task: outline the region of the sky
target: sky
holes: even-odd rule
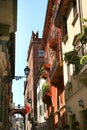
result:
[[[27,65],[27,54],[31,37],[32,33],[33,30],[36,34],[37,30],[39,32],[39,36],[41,39],[43,32],[44,26],[46,13],[47,5],[48,0],[18,0],[17,15],[17,24],[16,41],[16,52],[15,57],[16,55],[15,62],[15,76],[24,76],[24,69]],[[25,78],[23,78],[19,80],[13,80],[12,90],[13,94],[13,101],[15,104],[16,107],[19,103],[22,106],[24,106],[24,94],[23,96],[24,90],[24,84]]]

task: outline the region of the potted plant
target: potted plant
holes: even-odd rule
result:
[[[46,83],[43,83],[42,88],[42,92],[44,95],[44,92],[49,91],[49,86],[47,82],[45,82]]]
[[[46,81],[44,84],[43,82],[42,89],[42,101],[46,104],[51,104],[51,93],[49,87],[49,85]]]
[[[87,24],[87,19],[83,18],[82,17],[81,21],[86,24],[83,24],[82,28],[82,32],[78,34],[77,40],[80,40],[82,44],[86,44],[87,42],[87,27],[86,22]]]
[[[86,55],[82,56],[82,58],[80,59],[80,63],[82,66],[86,64],[87,64],[87,55]]]
[[[77,52],[74,50],[67,52],[64,54],[64,60],[68,62],[68,64],[75,64],[80,62],[80,57],[77,56]]]

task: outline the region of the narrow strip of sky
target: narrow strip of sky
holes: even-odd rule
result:
[[[18,0],[17,23],[16,41],[16,55],[15,64],[16,62],[15,67],[15,75],[20,76],[20,75],[23,76],[24,74],[24,68],[26,67],[27,63],[27,54],[30,40],[32,33],[33,30],[36,34],[37,30],[39,33],[39,37],[43,37],[42,36],[44,25],[46,13],[47,4],[48,0]],[[15,80],[14,79],[12,89],[13,93],[13,101],[17,107],[18,103],[19,104],[23,106],[24,104],[24,94],[23,96],[24,88],[24,80],[26,79],[22,79],[17,81]]]

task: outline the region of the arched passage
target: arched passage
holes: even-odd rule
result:
[[[11,109],[10,116],[11,117],[16,114],[19,114],[23,116],[24,120],[24,129],[25,127],[25,109]]]
[[[21,114],[24,118],[25,116],[25,109],[11,109],[10,117],[11,116],[13,116],[15,114]]]

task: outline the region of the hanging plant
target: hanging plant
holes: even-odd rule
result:
[[[46,72],[46,71],[43,66],[42,66],[40,70],[41,72],[41,74]]]
[[[64,59],[65,61],[69,61],[69,60],[72,56],[76,56],[76,51],[74,50],[72,51],[67,52],[63,55],[65,55]]]
[[[65,56],[64,59],[64,60],[68,62],[68,64],[75,64],[80,63],[80,57],[77,56],[77,52],[74,50],[72,51],[67,52],[63,55]]]
[[[42,94],[44,94],[44,92],[49,91],[49,86],[47,82],[46,82],[42,84]]]
[[[80,60],[80,64],[83,65],[87,64],[87,55],[84,55]]]
[[[87,19],[83,18],[81,18],[81,21],[86,24],[83,24],[82,28],[82,32],[78,34],[77,40],[80,40],[82,44],[86,44],[87,42],[87,27],[86,22],[87,24]]]

